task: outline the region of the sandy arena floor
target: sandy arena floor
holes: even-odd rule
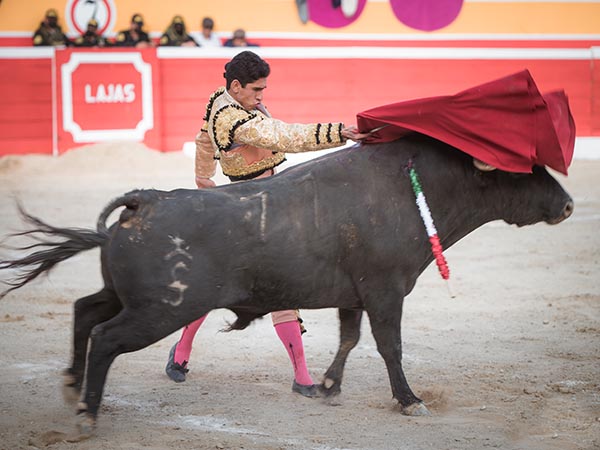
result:
[[[575,214],[557,227],[541,224],[520,229],[500,223],[487,224],[447,251],[455,299],[451,299],[435,267],[429,267],[406,302],[403,322],[405,371],[413,390],[425,400],[434,415],[417,419],[401,415],[393,400],[384,363],[377,351],[366,319],[363,323],[363,337],[347,363],[342,395],[336,405],[291,394],[292,370],[268,318],[243,331],[226,334],[218,332],[233,315],[227,311],[214,311],[197,336],[187,382],[175,385],[163,373],[168,353],[177,333],[137,353],[119,356],[109,374],[95,437],[78,443],[64,441],[74,434],[75,414],[62,400],[60,372],[69,362],[73,301],[100,288],[98,251],[87,252],[62,264],[49,276],[11,294],[0,301],[0,449],[246,449],[334,450],[433,449],[481,450],[487,448],[535,450],[599,449],[600,441],[600,161],[575,161],[568,177],[558,177],[575,200]],[[14,202],[18,198],[30,212],[58,226],[94,227],[99,210],[112,198],[132,188],[193,188],[192,160],[181,153],[161,154],[137,144],[112,144],[77,149],[57,158],[31,155],[0,158],[0,235],[21,229]],[[338,346],[338,322],[335,310],[303,311],[306,326],[305,345],[311,373],[318,380],[329,365]]]

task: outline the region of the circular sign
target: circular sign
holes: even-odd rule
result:
[[[65,10],[68,28],[69,33],[79,35],[86,33],[88,23],[91,19],[95,19],[98,23],[98,34],[103,35],[108,31],[112,31],[116,17],[116,9],[113,0],[68,0]]]
[[[407,26],[418,30],[427,31],[434,31],[450,25],[457,17],[461,10],[463,4],[463,0],[389,0],[394,14],[400,22]]]

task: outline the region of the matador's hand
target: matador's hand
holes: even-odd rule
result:
[[[196,177],[196,184],[199,189],[207,188],[211,188],[216,186],[215,182],[209,178]]]
[[[355,126],[345,127],[341,132],[342,136],[346,138],[346,139],[350,139],[354,141],[359,141],[368,137],[369,137],[369,133],[361,133],[359,132],[357,127]]]

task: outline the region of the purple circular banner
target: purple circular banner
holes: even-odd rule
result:
[[[463,4],[463,0],[390,0],[391,7],[398,20],[407,26],[416,29],[426,31],[432,31],[440,29],[447,26],[453,22],[459,14]]]

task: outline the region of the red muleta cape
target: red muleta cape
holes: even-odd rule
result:
[[[575,124],[569,108],[567,96],[562,90],[541,95],[529,71],[525,70],[463,91],[455,95],[425,98],[391,104],[367,110],[357,114],[357,126],[362,133],[384,126],[366,139],[364,143],[388,142],[399,138],[411,132],[419,132],[449,144],[482,161],[505,171],[529,173],[534,165],[548,166],[565,175],[572,160],[575,138]]]

